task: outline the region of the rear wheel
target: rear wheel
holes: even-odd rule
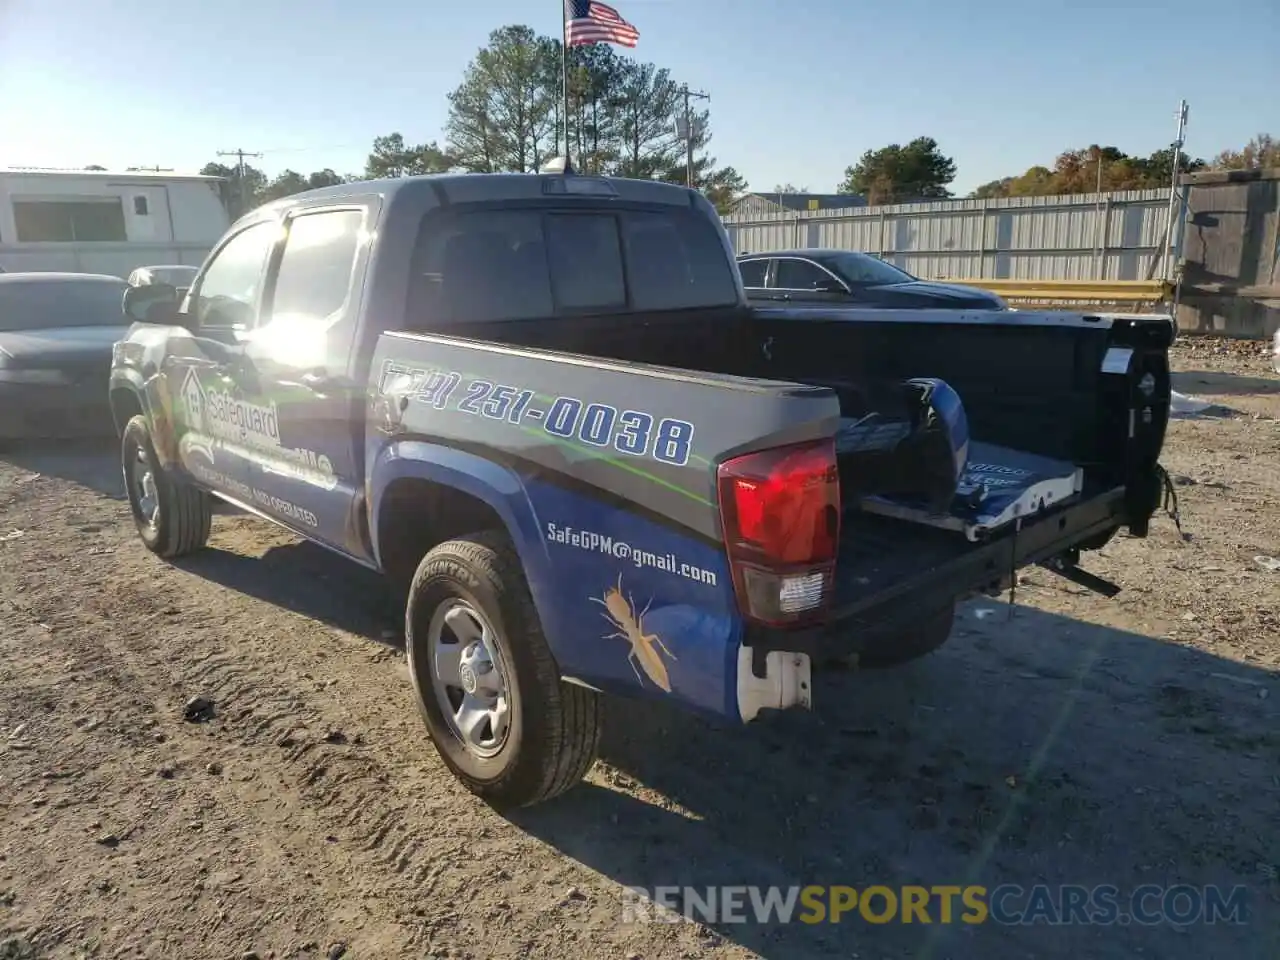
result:
[[[484,532],[439,544],[422,559],[410,587],[406,611],[406,651],[419,708],[434,744],[446,765],[471,791],[497,807],[529,806],[552,798],[578,783],[595,760],[601,728],[599,697],[594,691],[562,682],[542,630],[516,553],[503,533]]]
[[[136,529],[145,546],[154,553],[167,559],[177,558],[203,548],[207,542],[211,527],[211,497],[204,491],[172,475],[160,466],[150,436],[145,416],[137,415],[129,420],[123,432],[121,446],[123,480]]]

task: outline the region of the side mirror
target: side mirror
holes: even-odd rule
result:
[[[130,323],[143,323],[161,325],[179,325],[178,316],[179,297],[176,288],[169,284],[157,283],[149,285],[129,287],[124,294],[122,308],[125,320]]]

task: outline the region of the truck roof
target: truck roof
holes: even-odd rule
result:
[[[258,209],[275,212],[319,200],[366,196],[372,193],[391,199],[409,194],[434,193],[436,203],[462,203],[515,201],[539,199],[560,192],[547,184],[556,181],[576,181],[584,184],[608,184],[616,198],[628,201],[693,206],[701,195],[687,187],[658,181],[561,173],[448,173],[355,181],[310,190],[276,200]]]

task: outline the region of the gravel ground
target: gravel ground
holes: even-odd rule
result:
[[[1201,341],[1174,348],[1179,390],[1218,405],[1172,424],[1164,461],[1176,480],[1186,541],[1162,518],[1147,540],[1116,539],[1087,565],[1124,588],[1109,601],[1037,569],[1022,578],[1013,606],[996,599],[968,604],[947,647],[904,669],[824,675],[816,684],[817,711],[748,729],[721,729],[657,706],[612,701],[602,758],[586,783],[557,802],[503,819],[458,787],[438,761],[416,714],[395,623],[368,574],[251,517],[218,517],[210,551],[170,566],[146,553],[128,523],[112,449],[31,448],[0,454],[0,957],[287,958],[727,957],[1243,958],[1280,956],[1280,571],[1266,558],[1280,558],[1280,386],[1259,345]],[[742,884],[1116,885],[1123,895],[1142,884],[1244,885],[1248,912],[1243,924],[870,924],[854,915],[839,924],[619,923],[623,886]],[[212,708],[183,711],[198,696]]]

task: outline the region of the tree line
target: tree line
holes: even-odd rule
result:
[[[971,195],[978,198],[989,197],[1034,196],[1103,192],[1170,187],[1173,175],[1174,151],[1173,146],[1154,152],[1146,157],[1129,155],[1113,146],[1092,145],[1086,148],[1066,151],[1058,156],[1052,168],[1041,165],[1033,166],[1019,176],[1002,178],[979,186]],[[1178,160],[1179,172],[1188,173],[1206,169],[1209,163],[1180,153]]]
[[[307,189],[347,180],[449,172],[533,172],[564,152],[564,128],[576,168],[583,172],[684,183],[686,179],[686,142],[677,134],[677,121],[685,118],[684,90],[668,69],[620,55],[603,43],[568,50],[568,118],[565,124],[562,90],[561,39],[539,35],[526,25],[508,25],[492,32],[487,43],[470,62],[458,87],[449,93],[444,142],[411,143],[399,131],[375,138],[363,172],[341,175],[330,169],[304,174],[288,169],[273,178],[246,164],[242,186],[238,167],[210,162],[200,172],[226,178],[229,206],[238,211],[242,195],[250,207]],[[712,136],[708,109],[690,109],[693,183],[724,213],[748,188],[745,180],[732,166],[723,166],[707,151]]]
[[[1169,187],[1172,181],[1174,150],[1172,145],[1146,156],[1130,155],[1114,146],[1094,145],[1061,153],[1050,167],[1037,164],[1018,176],[1010,176],[982,184],[968,195],[972,198],[1058,195],[1114,191]],[[957,174],[954,160],[942,152],[936,139],[921,136],[904,145],[896,144],[865,152],[857,163],[848,167],[837,192],[864,196],[869,204],[902,203],[953,197],[949,187]],[[1178,165],[1180,172],[1280,167],[1280,139],[1261,133],[1239,150],[1224,150],[1211,161],[1180,154]]]
[[[668,69],[625,56],[603,43],[568,50],[568,118],[562,115],[561,39],[541,35],[524,25],[509,25],[493,31],[467,67],[459,84],[449,95],[443,141],[410,142],[398,130],[374,139],[363,172],[340,174],[329,168],[304,174],[288,168],[271,179],[257,167],[245,166],[243,185],[237,167],[214,162],[200,172],[226,178],[228,207],[234,212],[304,190],[350,180],[448,172],[532,172],[565,151],[565,128],[575,165],[584,172],[685,183],[686,147],[676,128],[685,115],[684,89]],[[1041,165],[981,185],[967,195],[974,198],[1056,195],[1167,187],[1173,178],[1173,147],[1146,155],[1128,154],[1117,147],[1096,144],[1059,153],[1052,166]],[[863,196],[869,204],[904,203],[951,198],[958,166],[933,137],[926,136],[865,151],[857,162],[847,167],[835,192]],[[748,189],[745,177],[710,154],[711,128],[708,108],[690,109],[694,183],[725,214]],[[1280,166],[1280,140],[1262,133],[1240,149],[1223,151],[1211,161],[1180,154],[1179,171]],[[788,184],[775,187],[772,194],[809,191]]]
[[[249,207],[308,189],[354,180],[466,170],[482,172],[535,170],[561,150],[559,94],[538,123],[529,120],[538,116],[477,75],[469,75],[452,95],[447,141],[409,144],[399,132],[376,138],[362,173],[341,175],[328,168],[303,175],[288,168],[273,178],[246,164],[245,189]],[[595,172],[684,182],[683,145],[673,134],[679,90],[665,70],[593,49],[571,73],[569,134],[582,168]],[[1173,147],[1144,156],[1130,155],[1114,146],[1093,145],[1060,153],[1052,167],[1036,165],[1021,174],[984,183],[967,195],[972,198],[1060,195],[1140,189],[1168,187],[1172,179]],[[933,138],[924,137],[868,151],[848,169],[836,192],[864,196],[869,204],[903,203],[950,198],[957,167]],[[695,113],[695,180],[724,214],[746,190],[746,181],[731,167],[718,168],[704,150],[709,137],[707,110]],[[1261,133],[1240,149],[1223,150],[1210,161],[1181,154],[1179,171],[1280,168],[1280,138]],[[237,167],[210,162],[200,172],[226,178],[229,205],[236,210],[241,193]],[[507,58],[514,54],[507,31],[524,28],[505,28],[477,60],[499,73],[485,54],[498,50]],[[599,83],[609,71],[635,74],[630,87]],[[777,185],[768,194],[809,192],[807,187]],[[593,102],[593,92],[614,90],[615,104],[607,110],[603,93]],[[477,106],[492,97],[493,108]],[[617,100],[631,113],[617,112]]]

